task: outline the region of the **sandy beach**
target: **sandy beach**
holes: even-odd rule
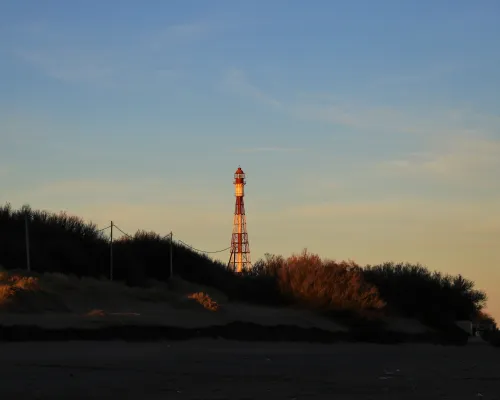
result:
[[[407,344],[391,346],[364,344],[338,344],[332,345],[281,343],[256,343],[204,340],[182,342],[135,343],[113,342],[19,343],[0,343],[2,399],[227,399],[460,399],[500,399],[500,373],[498,369],[499,352],[487,345],[470,345],[463,347]]]

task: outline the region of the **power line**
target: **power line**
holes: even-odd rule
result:
[[[109,270],[109,278],[112,282],[113,278],[113,228],[115,228],[122,234],[128,238],[134,240],[138,239],[137,233],[135,237],[122,230],[122,229],[111,221],[110,225],[95,231],[99,233],[111,229],[109,240],[109,248],[110,254],[109,263],[110,261]],[[170,249],[169,253],[170,261],[170,277],[174,276],[173,265],[173,259],[172,255],[174,251],[173,248],[173,231],[168,234],[163,236],[158,235],[162,240],[166,239],[170,239],[169,242]],[[213,251],[200,250],[192,246],[181,240],[176,239],[178,243],[194,251],[204,254],[215,254],[224,252],[232,248],[232,246],[219,250]],[[26,214],[25,222],[26,238],[27,269],[30,270],[29,244],[28,227],[29,226],[28,215]]]
[[[134,239],[134,236],[131,235],[125,232],[115,224],[113,224],[113,228],[114,227],[124,235],[128,237],[129,238]],[[165,235],[160,237],[162,239],[169,239],[171,237],[171,233]]]
[[[124,235],[131,239],[135,238],[122,230],[115,224],[113,224],[114,227]]]
[[[219,250],[215,251],[211,251],[201,250],[194,247],[190,245],[179,239],[176,239],[176,241],[193,250],[201,253],[212,254],[221,253],[226,251],[230,249],[231,247],[230,245],[229,247]],[[124,235],[131,239],[135,238],[131,235],[125,232],[115,224],[113,224],[114,229],[115,228]],[[171,238],[171,233],[167,234],[161,238],[163,239]],[[106,228],[102,229],[103,230],[108,229],[112,226],[111,225]]]
[[[210,254],[219,253],[229,250],[232,247],[230,246],[224,249],[215,251],[206,251],[195,248],[192,246],[182,241],[183,240],[176,239],[177,241],[181,243],[187,247],[191,249],[199,252],[204,253]]]

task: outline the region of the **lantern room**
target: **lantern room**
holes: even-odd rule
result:
[[[244,192],[245,178],[245,174],[241,168],[240,166],[236,171],[234,175],[235,195],[237,197],[242,197],[244,196]]]

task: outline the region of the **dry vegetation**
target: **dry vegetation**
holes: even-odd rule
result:
[[[193,293],[189,295],[188,296],[189,299],[193,299],[194,300],[201,305],[206,309],[212,311],[218,311],[220,307],[218,303],[211,298],[208,294],[201,292],[196,292],[198,293]]]
[[[80,278],[59,273],[29,273],[19,270],[6,271],[0,269],[0,311],[4,312],[27,313],[35,313],[54,312],[58,313],[81,312],[87,316],[106,316],[107,314],[105,310],[88,307],[86,305],[102,306],[108,303],[106,299],[113,299],[117,302],[147,302],[158,303],[165,302],[175,307],[189,298],[189,294],[179,293],[170,290],[167,284],[156,281],[149,281],[149,287],[131,287],[119,282],[113,282],[87,277]],[[206,306],[211,304],[205,300]]]
[[[0,270],[0,310],[10,312],[29,312],[52,311],[66,312],[67,308],[59,298],[44,290],[40,287],[40,283],[37,277],[15,274],[11,274],[5,271]]]
[[[103,310],[97,309],[92,309],[94,310],[90,310],[87,314],[86,312],[85,316],[92,317],[104,317],[108,314]]]
[[[263,265],[264,272],[273,275],[280,293],[290,301],[313,309],[329,311],[336,310],[381,310],[386,304],[381,298],[376,287],[365,280],[362,269],[352,262],[337,262],[329,260],[322,260],[318,255],[310,254],[305,249],[301,255],[293,255],[287,259],[277,256],[269,256]]]
[[[202,285],[197,290],[183,290],[183,295],[211,310],[219,310],[220,299],[272,306],[298,306],[336,315],[343,313],[357,318],[378,315],[393,315],[418,319],[432,326],[443,326],[457,319],[467,319],[479,316],[486,302],[486,293],[474,288],[474,283],[461,276],[450,276],[431,271],[420,265],[387,263],[380,265],[363,267],[351,262],[327,260],[306,251],[288,258],[270,255],[257,262],[251,271],[238,275],[221,264],[175,243],[173,247],[174,272],[180,280],[169,279],[168,265],[170,245],[168,240],[155,233],[137,232],[133,238],[122,239],[114,242],[114,278],[127,285],[110,282],[105,279],[109,271],[109,242],[103,233],[98,231],[96,226],[75,217],[32,210],[27,207],[14,212],[9,205],[0,208],[0,261],[9,271],[25,264],[24,231],[24,216],[28,215],[30,230],[32,267],[35,272],[32,277],[23,277],[21,273],[1,276],[0,303],[4,310],[17,304],[30,304],[27,298],[37,290],[51,307],[64,309],[64,304],[59,304],[56,295],[77,290],[89,296],[101,294],[129,296],[142,301],[176,301],[171,289],[181,282]],[[206,295],[208,287],[216,290],[216,296]]]

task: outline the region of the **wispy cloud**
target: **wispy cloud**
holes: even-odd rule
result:
[[[109,55],[112,51],[99,51],[95,48],[83,47],[75,43],[82,42],[72,37],[71,31],[61,33],[45,20],[37,20],[24,23],[19,23],[8,28],[9,38],[8,52],[12,57],[29,65],[48,77],[68,83],[84,83],[101,82],[109,78],[114,73],[114,66],[111,62]]]
[[[140,178],[122,177],[118,179],[99,179],[95,177],[47,181],[40,182],[25,189],[12,194],[13,199],[21,199],[32,198],[56,204],[97,204],[106,205],[118,203],[129,204],[142,204],[146,207],[150,202],[161,202],[165,205],[170,204],[190,206],[192,202],[197,202],[201,192],[206,203],[212,205],[220,205],[222,193],[207,189],[196,188],[192,185],[175,182],[176,191],[169,190],[171,182],[154,177],[148,179]]]
[[[62,196],[66,195],[77,196],[81,196],[87,194],[91,194],[95,196],[107,196],[105,195],[116,193],[123,196],[129,195],[141,190],[158,185],[160,182],[153,180],[147,180],[120,182],[111,182],[103,180],[83,179],[78,180],[66,180],[43,183],[35,188],[37,195],[41,195],[48,194],[52,196]]]
[[[225,204],[220,197],[213,197],[213,191],[202,195],[206,207],[198,207],[200,193],[191,188],[171,190],[164,182],[157,181],[131,180],[119,182],[87,179],[88,180],[61,181],[42,184],[24,191],[17,191],[7,198],[16,209],[27,203],[35,209],[41,209],[53,212],[64,211],[72,215],[76,215],[88,221],[92,221],[103,228],[112,220],[128,234],[133,234],[138,230],[150,230],[163,234],[174,231],[174,236],[203,249],[216,250],[222,249],[230,238],[231,226],[231,203]],[[230,196],[225,195],[226,198],[230,201]]]
[[[174,25],[170,26],[166,29],[167,36],[172,36],[178,38],[188,38],[199,37],[205,34],[214,28],[214,24],[209,23],[205,21],[193,23],[195,22]]]
[[[381,76],[380,76],[373,81],[371,85],[374,88],[379,88],[397,85],[412,85],[416,84],[427,83],[451,73],[464,68],[463,62],[459,63],[438,63],[430,65],[426,67],[421,67],[417,70],[409,71],[406,73],[393,73]]]
[[[382,107],[363,104],[359,101],[348,101],[332,94],[325,93],[315,96],[304,96],[299,95],[286,101],[280,99],[259,86],[251,82],[243,70],[233,69],[227,75],[224,82],[235,94],[253,99],[255,101],[286,113],[292,117],[311,121],[324,122],[356,129],[361,132],[376,134],[410,134],[431,137],[445,137],[488,135],[497,131],[500,126],[500,117],[493,115],[483,115],[468,109],[431,109],[421,110],[405,108],[399,105]]]
[[[127,88],[151,86],[156,86],[166,83],[171,83],[182,77],[183,73],[180,69],[162,65],[150,59],[144,54],[135,60],[128,61],[115,54],[104,55],[97,53],[91,53],[74,49],[67,51],[63,49],[49,50],[25,51],[17,51],[18,57],[47,76],[62,82],[70,84],[89,84],[103,88]]]
[[[238,148],[233,151],[235,151],[241,153],[246,153],[267,152],[285,152],[283,153],[292,152],[299,152],[304,150],[300,148],[275,147],[255,147],[253,148]]]
[[[245,96],[272,107],[280,106],[280,110],[293,117],[330,123],[355,129],[362,134],[411,135],[418,138],[422,148],[417,152],[395,155],[376,165],[372,172],[395,177],[432,179],[457,185],[470,185],[466,187],[500,188],[500,182],[497,178],[500,174],[500,140],[496,139],[500,126],[500,116],[481,113],[470,109],[437,109],[417,110],[408,108],[357,106],[352,102],[348,104],[340,100],[333,95],[324,94],[318,97],[300,98],[299,102],[281,101],[257,86],[250,84],[243,71],[235,70],[227,78],[238,95]],[[242,151],[273,151],[270,149],[242,149]]]
[[[178,46],[184,46],[190,43],[193,43],[210,38],[217,34],[225,31],[232,27],[223,19],[214,17],[200,20],[174,24],[164,27],[155,29],[147,34],[144,40],[145,45],[152,50],[159,51]]]
[[[410,153],[398,158],[381,163],[379,167],[383,171],[401,176],[424,176],[430,178],[439,179],[462,184],[477,185],[500,186],[497,178],[500,174],[500,140],[488,139],[481,137],[469,137],[467,138],[454,138],[449,140],[443,148],[432,151],[419,153]]]
[[[42,51],[18,51],[17,54],[22,60],[41,70],[48,76],[55,79],[70,83],[78,82],[81,83],[91,83],[108,79],[113,75],[113,67],[96,57],[73,50],[71,51],[44,52]]]
[[[356,105],[339,102],[332,102],[328,104],[298,104],[292,108],[295,115],[305,119],[325,122],[356,129],[367,133],[400,134],[408,134],[424,136],[469,136],[477,134],[486,134],[491,133],[491,125],[488,117],[482,117],[468,110],[438,109],[430,109],[417,111],[416,109],[405,109],[401,107],[380,107]]]
[[[104,42],[98,45],[76,45],[63,34],[46,24],[42,24],[40,28],[28,26],[12,30],[12,35],[19,40],[12,40],[8,50],[11,55],[36,69],[46,76],[65,83],[96,84],[107,87],[107,85],[134,86],[146,84],[150,82],[160,83],[180,77],[179,54],[169,57],[167,64],[165,59],[154,50],[166,50],[168,46],[172,50],[172,46],[179,45],[185,46],[187,42],[206,37],[209,31],[216,29],[208,22],[175,25],[146,34],[146,38],[139,33],[127,39],[127,47],[123,49],[111,46]],[[182,48],[177,48],[178,52],[182,52]]]
[[[428,198],[419,199],[406,197],[402,197],[394,200],[346,202],[324,202],[288,207],[278,214],[280,218],[291,217],[310,220],[321,219],[335,221],[340,224],[346,223],[356,225],[365,226],[371,223],[384,224],[386,229],[393,224],[402,225],[406,222],[412,225],[411,229],[429,229],[430,223],[448,231],[451,227],[457,227],[463,232],[488,233],[500,227],[500,216],[492,216],[491,211],[497,208],[498,198],[474,201],[457,199],[453,202]]]
[[[281,108],[282,104],[281,102],[258,87],[249,81],[244,71],[237,69],[232,69],[226,75],[224,83],[227,88],[234,93],[240,96],[253,98],[254,100],[276,108]]]

